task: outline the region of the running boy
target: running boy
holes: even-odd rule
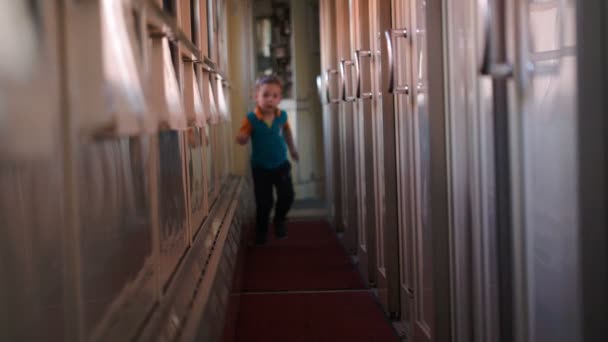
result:
[[[273,186],[276,187],[277,201],[275,209],[274,226],[275,236],[279,238],[287,238],[285,218],[294,200],[294,192],[291,177],[291,165],[287,157],[287,147],[293,160],[299,160],[299,155],[294,145],[292,133],[287,118],[287,113],[276,108],[281,100],[282,86],[280,79],[275,76],[264,76],[256,81],[255,96],[256,108],[254,112],[248,113],[236,138],[237,143],[245,146],[251,136],[252,146],[251,162],[256,204],[256,245],[262,245],[266,243],[270,212],[273,206]]]

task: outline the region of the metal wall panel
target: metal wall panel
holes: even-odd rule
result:
[[[2,227],[0,231],[0,280],[0,288],[3,294],[0,309],[0,339],[8,341],[33,340],[63,341],[66,335],[64,328],[66,324],[63,288],[65,284],[62,244],[62,230],[65,226],[62,156],[58,149],[50,160],[24,162],[0,161],[0,220]],[[58,139],[52,144],[57,148]]]
[[[497,130],[506,131],[506,126],[495,127],[495,95],[501,89],[494,87],[492,78],[481,74],[479,68],[484,57],[480,52],[480,46],[487,50],[490,46],[483,47],[486,24],[498,26],[498,22],[486,23],[484,13],[489,16],[491,2],[466,1],[458,4],[447,2],[447,51],[448,113],[450,200],[452,240],[452,283],[454,294],[452,303],[453,313],[454,339],[458,341],[495,341],[499,338],[498,319],[500,304],[498,293],[498,256],[501,252],[497,225],[496,164],[495,145],[498,141],[493,133]],[[505,282],[509,282],[507,269],[502,269]],[[497,111],[504,113],[504,108]]]
[[[102,319],[106,315],[111,316],[121,296],[132,296],[136,293],[147,292],[147,299],[151,300],[155,297],[156,285],[152,240],[152,228],[150,208],[149,160],[152,147],[147,139],[138,137],[126,137],[85,144],[79,150],[79,198],[83,200],[80,207],[80,238],[82,277],[82,294],[85,334],[89,336],[95,335],[95,330],[104,330]],[[138,317],[143,320],[152,303],[140,303],[130,318],[135,322]]]
[[[453,298],[454,335],[454,342],[462,342],[473,341],[471,312],[473,311],[471,295],[470,244],[470,231],[471,217],[470,213],[469,172],[468,157],[470,150],[468,142],[470,119],[468,114],[475,113],[476,95],[475,90],[477,70],[474,63],[469,63],[471,52],[475,58],[475,50],[470,48],[474,44],[475,33],[470,16],[470,9],[473,2],[468,1],[457,4],[452,1],[445,1],[447,8],[446,28],[447,36],[447,61],[446,65],[448,86],[449,146],[450,155],[448,163],[451,193],[450,204],[451,208],[452,252],[453,261],[451,283],[455,294]]]
[[[446,101],[446,70],[445,65],[446,55],[445,51],[446,41],[444,25],[446,14],[446,7],[439,1],[419,3],[419,15],[424,15],[426,38],[424,53],[427,66],[427,83],[426,90],[428,95],[429,141],[430,158],[429,173],[430,182],[429,191],[429,211],[433,215],[429,218],[431,233],[431,241],[427,248],[432,256],[432,284],[432,299],[428,301],[433,307],[432,319],[427,321],[431,330],[431,340],[436,341],[452,341],[452,319],[451,308],[452,288],[450,282],[450,269],[452,258],[450,254],[449,201],[448,165],[447,132],[447,125],[448,119]]]
[[[66,189],[64,175],[65,153],[63,147],[64,130],[61,124],[64,112],[61,107],[61,94],[60,51],[57,46],[60,35],[57,3],[44,1],[16,2],[3,2],[0,20],[4,25],[0,38],[3,47],[0,52],[0,294],[0,341],[64,341],[70,336],[68,312],[71,308],[63,290],[69,283],[65,253],[68,221],[66,217]]]
[[[608,133],[608,121],[606,115],[608,111],[608,100],[605,95],[608,91],[608,26],[608,3],[603,0],[578,2],[577,12],[578,62],[578,111],[585,114],[578,116],[579,160],[578,174],[579,178],[580,220],[580,240],[582,284],[581,290],[583,303],[582,322],[582,341],[601,341],[608,340],[608,325],[606,325],[606,308],[608,304],[608,232],[605,228],[608,224]],[[603,32],[599,34],[598,28],[603,28]]]
[[[191,216],[191,223],[192,239],[197,234],[207,213],[207,194],[205,190],[207,185],[206,180],[204,152],[204,144],[203,140],[204,128],[200,127],[192,127],[187,130],[186,135],[187,160],[188,166],[188,182],[189,204]]]
[[[205,152],[206,159],[205,160],[206,183],[206,187],[208,199],[208,207],[210,208],[213,203],[215,199],[215,172],[216,174],[215,168],[214,155],[212,145],[213,132],[212,131],[213,127],[206,125],[203,131],[203,144]]]
[[[185,183],[183,137],[183,132],[170,130],[159,132],[158,147],[159,154],[158,191],[159,203],[160,255],[160,269],[161,285],[165,287],[175,268],[189,245],[187,214],[187,205],[185,193]]]
[[[579,203],[576,194],[578,190],[577,97],[577,68],[576,1],[559,0],[553,1],[515,1],[510,8],[511,21],[507,22],[508,36],[511,48],[509,57],[516,67],[511,95],[512,160],[513,164],[514,265],[517,326],[516,341],[579,341],[580,337],[579,261],[578,257]]]

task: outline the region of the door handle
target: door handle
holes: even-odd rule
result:
[[[366,51],[356,50],[354,56],[355,54],[355,69],[357,82],[356,85],[356,98],[361,99],[368,99],[372,97],[372,92],[362,92],[361,77],[361,60],[360,62],[361,57],[367,57],[371,58],[371,51],[367,50]]]
[[[346,66],[352,66],[353,62],[349,60],[346,60],[342,59],[340,63],[341,86],[342,92],[342,101],[349,102],[353,102],[356,98],[353,96],[349,96],[347,95],[346,74]]]
[[[324,103],[323,88],[323,79],[322,75],[317,75],[316,78],[316,84],[320,101],[322,102],[320,103]]]
[[[389,68],[388,72],[389,76],[389,81],[388,92],[395,94],[409,94],[409,85],[399,85],[395,86],[396,81],[395,70],[395,53],[393,47],[393,38],[396,37],[408,38],[408,29],[392,29],[385,31],[385,36],[387,47],[387,53]]]
[[[330,83],[331,75],[337,75],[338,71],[334,69],[327,69],[325,73],[325,91],[326,103],[328,104],[337,103],[341,100],[337,99],[333,99],[331,98],[330,89]]]

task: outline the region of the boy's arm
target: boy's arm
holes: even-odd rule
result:
[[[287,146],[288,146],[291,157],[296,161],[300,160],[299,159],[299,153],[298,153],[293,140],[293,137],[290,126],[287,123],[284,128],[284,136]]]
[[[247,118],[245,118],[239,132],[236,137],[236,142],[241,145],[244,145],[248,143],[252,130],[252,126]]]

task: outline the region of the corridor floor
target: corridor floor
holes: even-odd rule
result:
[[[268,245],[252,247],[248,250],[244,267],[243,289],[241,293],[235,332],[228,340],[243,342],[300,341],[304,342],[371,341],[377,342],[400,341],[371,291],[367,289],[334,234],[325,222],[289,222],[289,239],[283,240],[270,239]]]

